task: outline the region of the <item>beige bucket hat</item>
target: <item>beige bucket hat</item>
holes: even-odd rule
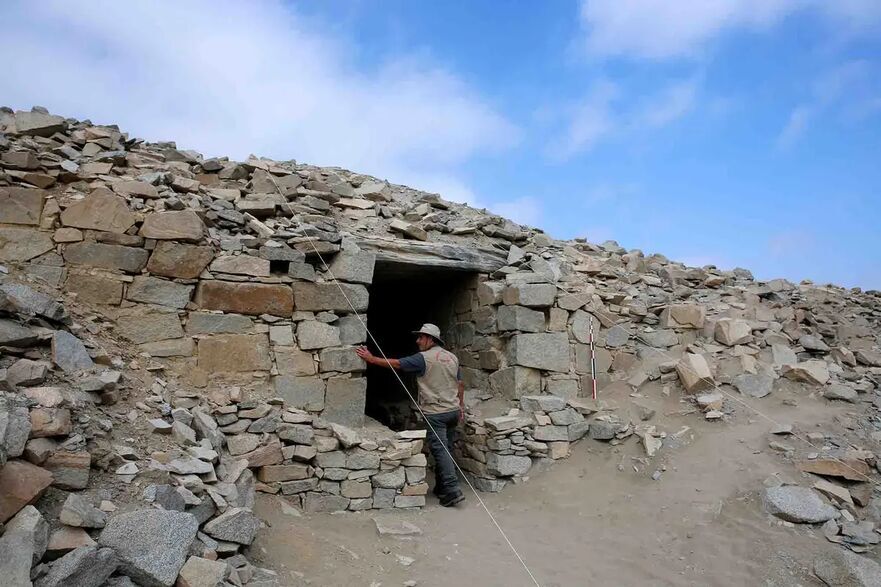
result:
[[[426,323],[418,330],[413,332],[413,334],[424,334],[428,335],[432,337],[442,345],[444,345],[444,342],[440,335],[440,329],[435,325],[430,323]]]

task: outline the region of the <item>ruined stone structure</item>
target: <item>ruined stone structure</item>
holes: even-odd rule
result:
[[[410,331],[427,321],[437,323],[463,368],[468,411],[456,460],[479,490],[496,491],[533,473],[536,465],[567,457],[578,440],[618,441],[636,434],[651,457],[666,437],[649,422],[650,410],[628,410],[608,398],[628,399],[649,384],[692,395],[709,420],[724,418],[724,390],[759,399],[781,385],[801,384],[845,402],[876,389],[881,369],[878,333],[881,305],[878,293],[783,281],[756,282],[748,271],[693,268],[609,242],[561,241],[489,213],[350,171],[256,158],[236,162],[130,138],[115,127],[67,119],[38,110],[0,113],[0,262],[5,272],[0,299],[0,346],[19,349],[1,367],[0,484],[27,477],[30,483],[18,501],[0,504],[0,514],[31,516],[23,507],[52,485],[67,490],[85,489],[95,466],[131,482],[144,466],[165,476],[142,496],[161,508],[191,512],[197,521],[179,520],[184,554],[196,540],[202,552],[232,556],[253,539],[253,506],[254,490],[279,494],[310,512],[422,507],[428,490],[422,431],[414,431],[413,401],[390,372],[366,367],[353,350],[362,343],[395,357],[415,351]],[[99,433],[75,416],[128,399],[137,403],[119,422],[170,440],[148,457],[102,439],[113,426]],[[124,559],[128,548],[115,529],[96,545],[76,542],[77,569],[102,560],[102,548],[111,548]],[[124,367],[156,375],[148,398],[126,397]],[[591,331],[595,337],[599,402],[591,401]],[[76,390],[50,392],[36,386],[57,375]],[[120,344],[115,359],[101,349],[106,340]],[[126,574],[148,573],[126,558]],[[26,349],[51,345],[51,354]],[[75,322],[63,307],[75,308]]]

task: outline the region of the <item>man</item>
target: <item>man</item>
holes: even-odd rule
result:
[[[464,495],[459,486],[457,471],[451,455],[457,423],[464,414],[464,389],[457,357],[444,348],[439,329],[436,325],[427,323],[412,334],[417,335],[416,344],[420,352],[398,359],[386,359],[374,356],[364,345],[355,352],[369,364],[417,374],[419,405],[428,423],[428,443],[436,464],[436,480],[434,492],[439,498],[442,506],[449,507],[464,501]]]

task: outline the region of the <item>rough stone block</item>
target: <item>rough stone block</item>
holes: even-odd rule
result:
[[[118,233],[123,233],[134,225],[135,217],[125,200],[105,188],[98,188],[84,199],[70,204],[61,214],[61,221],[64,226],[100,231]]]
[[[362,312],[367,310],[369,297],[366,287],[360,284],[334,283],[335,282],[321,283],[298,282],[293,284],[293,294],[297,311],[331,311],[352,312],[354,307],[354,311]]]
[[[139,235],[145,238],[164,240],[198,241],[202,238],[205,228],[203,222],[195,212],[188,210],[183,211],[155,212],[147,215],[139,231]]]
[[[247,316],[236,314],[223,314],[203,312],[192,312],[188,314],[186,329],[189,334],[241,334],[249,332],[253,326],[252,319]]]
[[[289,347],[277,346],[273,348],[277,370],[279,374],[288,375],[304,376],[315,375],[318,370],[317,364],[313,357],[311,352],[302,351],[294,347]]]
[[[319,353],[320,370],[323,372],[338,372],[347,373],[364,371],[366,368],[366,364],[356,353],[354,348],[325,348]]]
[[[715,383],[712,372],[705,358],[701,355],[690,353],[686,353],[677,364],[676,369],[682,384],[688,393],[695,393],[715,388]]]
[[[40,221],[45,194],[44,190],[27,188],[10,187],[8,188],[0,188],[0,223],[9,224],[38,225]]]
[[[195,286],[182,284],[167,280],[148,276],[136,276],[133,281],[128,287],[126,297],[129,300],[143,303],[160,305],[180,309],[184,308],[190,300]]]
[[[0,467],[0,523],[5,523],[27,505],[35,502],[52,483],[52,474],[47,470],[23,461],[13,460],[6,463],[5,467]]]
[[[550,371],[568,372],[570,351],[568,338],[565,333],[550,333],[530,334],[517,334],[510,338],[508,345],[508,359],[510,364]]]
[[[310,350],[336,346],[340,345],[339,329],[335,326],[312,320],[300,322],[297,329],[297,337],[300,348],[304,350]]]
[[[338,280],[345,282],[368,284],[372,283],[375,261],[375,254],[367,251],[359,251],[355,252],[343,250],[335,256],[329,267],[329,272]]]
[[[541,392],[541,375],[538,370],[519,366],[513,366],[497,370],[489,376],[489,382],[494,394],[498,396],[510,399],[516,399],[524,395],[531,394],[536,394]]]
[[[0,227],[0,261],[11,262],[24,262],[41,255],[53,249],[55,245],[49,233],[28,228]]]
[[[226,334],[203,338],[198,341],[198,361],[199,367],[209,372],[232,372],[269,370],[271,366],[268,340],[266,334],[244,335]]]
[[[122,281],[101,274],[89,274],[70,271],[63,286],[66,291],[76,294],[77,301],[95,304],[119,305],[122,299],[124,286]]]
[[[530,469],[532,462],[530,457],[510,455],[501,455],[490,451],[487,455],[487,469],[491,474],[504,477],[525,475]]]
[[[324,411],[322,415],[324,419],[345,425],[355,427],[363,425],[367,386],[367,379],[362,377],[354,378],[334,377],[327,380],[327,385]]]
[[[214,255],[212,247],[182,244],[173,242],[164,241],[158,243],[150,257],[146,268],[150,273],[167,277],[176,278],[193,279],[198,277],[205,269],[211,261]]]
[[[499,306],[497,313],[497,324],[499,332],[500,331],[544,332],[545,328],[545,317],[543,312],[537,311],[523,306],[515,305]]]
[[[81,242],[71,244],[66,246],[63,254],[65,261],[71,264],[88,266],[109,269],[118,269],[130,273],[139,273],[145,265],[149,255],[146,250],[138,248],[98,243]]]
[[[290,286],[277,284],[235,283],[216,280],[201,281],[197,290],[196,302],[204,309],[217,310],[241,314],[254,315],[268,314],[278,316],[291,316],[293,309],[293,300]]]
[[[178,338],[185,335],[176,312],[153,312],[147,313],[137,312],[121,316],[116,323],[116,327],[120,334],[132,342],[139,344]]]
[[[300,377],[283,375],[274,378],[275,391],[278,396],[283,398],[287,406],[310,411],[322,411],[325,406],[325,381],[316,377]]]
[[[548,307],[553,305],[556,295],[556,289],[554,285],[543,283],[525,283],[510,285],[504,289],[502,296],[502,300],[505,305],[518,305],[530,307]]]

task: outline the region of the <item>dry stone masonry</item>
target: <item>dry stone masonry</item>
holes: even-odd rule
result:
[[[252,513],[256,492],[275,494],[310,513],[423,507],[428,491],[424,430],[394,431],[366,416],[371,373],[353,351],[367,340],[366,316],[386,302],[389,284],[430,283],[425,301],[460,364],[467,391],[467,417],[454,454],[479,490],[497,491],[568,455],[579,440],[618,443],[635,436],[650,459],[672,434],[651,423],[653,412],[631,401],[648,388],[680,393],[710,420],[725,420],[732,411],[725,393],[757,400],[783,389],[802,389],[876,410],[881,364],[879,293],[779,280],[760,282],[744,269],[693,268],[609,242],[559,241],[489,213],[351,171],[252,157],[243,163],[131,138],[116,127],[62,118],[37,107],[31,112],[0,111],[0,521],[0,574],[38,585],[280,585],[272,571],[255,567],[244,557],[262,522]],[[867,528],[838,524],[842,492],[782,486],[764,496],[767,510],[787,521],[799,516],[855,548]],[[844,474],[830,464],[842,459],[868,474],[877,463],[870,449],[854,454],[831,444],[801,469],[820,475]],[[875,418],[868,443],[881,443],[881,420]],[[596,344],[594,381],[591,369],[591,331]],[[599,402],[589,398],[595,381],[600,389]],[[421,322],[395,325],[405,332]]]

